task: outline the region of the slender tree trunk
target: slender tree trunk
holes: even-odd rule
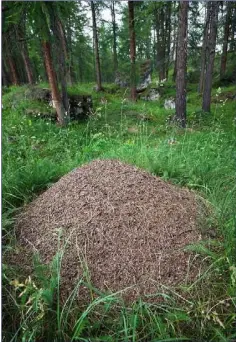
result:
[[[156,63],[157,71],[159,75],[159,80],[165,79],[163,78],[162,71],[163,67],[162,65],[163,61],[162,48],[162,37],[163,39],[162,30],[162,25],[163,17],[162,17],[160,12],[160,8],[155,7],[155,20],[156,36],[157,40],[156,41]]]
[[[111,14],[112,20],[113,38],[113,60],[114,76],[114,78],[118,69],[118,65],[117,50],[117,38],[116,27],[115,10],[115,3],[116,2],[112,1],[111,6]]]
[[[147,38],[146,42],[145,57],[145,58],[149,60],[150,58],[151,60],[151,33],[150,36]]]
[[[236,41],[235,37],[236,29],[236,4],[235,2],[231,2],[232,10],[231,28],[230,33],[231,33],[230,36],[230,51],[236,51]]]
[[[166,25],[165,23],[167,33],[166,48],[166,68],[165,72],[166,72],[165,78],[168,79],[169,70],[170,58],[170,52],[171,34],[171,2],[167,3],[167,10],[166,21]]]
[[[62,24],[61,20],[57,17],[56,21],[57,21],[58,32],[60,37],[60,40],[64,56],[66,72],[66,80],[69,85],[72,85],[72,81],[70,72],[69,63],[68,52],[66,38],[63,25]]]
[[[204,87],[203,98],[202,107],[203,111],[208,112],[210,112],[211,96],[212,81],[214,65],[215,51],[216,44],[217,30],[218,13],[219,7],[219,2],[217,1],[211,1],[210,16],[209,29],[209,33],[207,42],[206,53],[206,72],[204,80]]]
[[[2,57],[2,85],[5,86],[9,86],[10,82],[10,80],[9,75],[4,62],[4,60]]]
[[[176,33],[177,29],[176,28],[177,24],[176,13],[175,14],[176,6],[174,2],[173,4],[173,8],[172,6],[173,12],[173,24],[171,29],[172,35],[173,45],[171,53],[171,61],[173,62],[175,60],[176,50],[176,43],[177,37]]]
[[[19,85],[18,77],[17,75],[15,63],[12,57],[10,56],[9,55],[8,60],[10,70],[11,80],[13,85]]]
[[[31,63],[29,57],[28,52],[26,48],[22,48],[21,52],[25,67],[28,80],[29,84],[33,84],[34,82],[33,78],[33,74],[31,66]]]
[[[177,57],[177,64],[176,87],[176,112],[175,119],[177,123],[183,127],[186,127],[186,85],[187,63],[187,37],[188,15],[188,9],[189,5],[188,1],[180,1],[179,12],[178,35],[178,41],[177,46],[178,44]]]
[[[160,81],[164,79],[165,79],[165,38],[166,34],[165,29],[165,13],[163,5],[162,6],[160,9],[159,20],[159,44],[158,48],[159,54],[158,52],[159,58],[159,79]]]
[[[51,50],[50,43],[47,41],[43,41],[42,45],[43,47],[45,62],[46,69],[50,86],[51,87],[53,104],[56,108],[58,121],[61,126],[65,126],[65,110],[62,103],[57,83],[56,79],[56,75],[54,69],[51,54]]]
[[[42,58],[43,64],[43,72],[42,81],[41,79],[40,77],[39,79],[40,83],[41,81],[47,82],[49,83],[48,75],[47,72],[45,59],[43,46],[44,45],[40,44],[40,57]],[[39,37],[38,39],[40,39]]]
[[[227,2],[226,7],[226,16],[224,28],[224,34],[223,45],[223,49],[221,58],[220,75],[221,80],[224,76],[226,69],[227,58],[228,42],[230,30],[231,9],[231,2]]]
[[[101,74],[100,62],[99,51],[98,38],[97,31],[96,16],[95,11],[95,7],[93,1],[91,1],[92,18],[93,22],[93,35],[94,39],[95,57],[96,76],[97,86],[97,91],[102,91]]]
[[[67,37],[68,55],[68,74],[69,74],[71,79],[71,84],[72,84],[77,81],[76,75],[74,70],[73,59],[73,52],[72,37],[72,33],[71,24],[72,26],[70,15],[68,19],[67,32]],[[67,83],[70,84],[69,82]]]
[[[84,78],[83,75],[84,75],[83,70],[82,58],[81,53],[80,53],[78,57],[79,57],[78,62],[79,60],[79,79],[82,84]]]
[[[54,13],[52,29],[56,38],[57,38],[57,49],[59,64],[59,70],[60,80],[62,95],[62,99],[63,105],[68,115],[69,106],[69,103],[67,90],[68,70],[66,63],[67,59],[67,50],[65,37],[64,32],[64,28],[63,30],[62,24],[56,13]],[[62,54],[61,52],[62,49]]]
[[[26,17],[24,14],[23,22],[20,27],[15,27],[16,35],[19,42],[20,42],[20,46],[21,54],[24,64],[27,77],[28,81],[28,83],[32,85],[34,83],[33,72],[29,55],[27,44],[27,42],[25,42],[25,36],[26,38],[25,31],[25,23]]]
[[[177,38],[178,40],[177,24],[178,26],[178,17],[179,11],[177,11],[178,14],[175,13],[175,17],[174,30],[174,37],[173,52],[174,68],[172,79],[175,83],[177,71],[177,59],[178,43]],[[176,11],[176,6],[175,9],[174,7],[175,11]],[[177,6],[179,6],[178,4]],[[177,8],[178,10],[178,7]]]
[[[203,35],[203,41],[201,57],[201,68],[200,75],[199,88],[199,92],[202,93],[203,91],[206,68],[206,52],[208,37],[209,26],[210,20],[210,14],[211,2],[209,2],[207,3],[206,16],[205,25]]]
[[[128,3],[129,19],[129,25],[130,45],[130,50],[131,70],[130,76],[131,95],[131,99],[134,101],[136,101],[137,97],[136,82],[136,68],[135,64],[136,54],[135,32],[134,11],[134,3],[133,1],[129,1]]]
[[[15,85],[19,85],[19,80],[15,63],[13,58],[11,52],[9,45],[9,38],[5,37],[4,38],[4,45],[7,63],[8,64],[8,68],[10,72],[10,76],[11,84]]]
[[[175,57],[174,68],[173,77],[173,81],[176,81],[177,69],[177,61],[178,47],[178,41],[176,42],[175,53]]]
[[[154,25],[153,32],[153,60],[155,61],[157,60],[156,51],[156,30]],[[156,63],[154,63],[154,67],[156,71]]]

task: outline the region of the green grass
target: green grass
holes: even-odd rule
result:
[[[118,294],[101,294],[89,283],[86,272],[66,302],[62,306],[59,300],[60,280],[60,262],[63,251],[59,250],[50,266],[41,265],[36,259],[34,273],[31,279],[26,279],[5,263],[3,269],[3,331],[4,341],[156,341],[233,341],[236,337],[235,325],[236,319],[236,220],[235,212],[236,196],[235,112],[236,104],[232,101],[212,103],[212,113],[207,115],[201,112],[201,99],[197,92],[197,85],[190,84],[187,103],[188,121],[188,128],[184,130],[167,126],[166,119],[174,111],[164,109],[163,100],[159,103],[139,101],[135,104],[126,99],[127,93],[125,89],[114,94],[106,92],[100,94],[94,92],[92,83],[71,88],[70,93],[93,93],[94,112],[88,123],[72,123],[66,128],[61,128],[48,121],[31,117],[26,113],[28,108],[36,108],[40,111],[46,111],[45,106],[24,100],[22,93],[24,88],[13,87],[3,96],[2,131],[2,162],[3,224],[4,254],[15,248],[14,225],[14,216],[22,207],[72,169],[97,158],[116,158],[138,166],[180,186],[186,186],[194,190],[209,203],[211,213],[203,230],[213,229],[217,233],[215,238],[193,248],[208,260],[209,267],[198,282],[192,286],[179,288],[174,292],[167,288],[164,294],[157,293],[156,297],[163,297],[161,304],[152,305],[140,300],[128,308]],[[85,307],[76,305],[76,294],[81,284],[86,284],[93,294],[90,303]],[[166,98],[174,94],[173,84],[166,84],[163,92]],[[222,95],[235,89],[222,87],[220,91]],[[143,114],[148,117],[149,121],[142,120]],[[219,90],[213,89],[213,97],[217,94]],[[112,85],[106,85],[106,89],[112,89]]]

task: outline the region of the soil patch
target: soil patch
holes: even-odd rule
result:
[[[68,240],[62,264],[62,291],[65,296],[74,288],[76,279],[84,274],[85,264],[89,271],[89,276],[94,287],[102,291],[117,291],[129,287],[133,287],[124,293],[124,297],[130,302],[140,296],[157,293],[158,285],[175,286],[187,280],[192,281],[197,273],[197,267],[189,270],[189,253],[182,249],[187,245],[201,240],[201,235],[197,228],[197,203],[194,194],[186,189],[181,189],[135,167],[116,160],[96,160],[74,170],[66,175],[29,205],[25,209],[19,216],[15,227],[18,239],[19,245],[27,251],[28,256],[37,251],[45,263],[50,262],[58,249],[58,230],[62,232],[63,241]],[[15,260],[19,264],[27,264],[24,253],[20,253]]]

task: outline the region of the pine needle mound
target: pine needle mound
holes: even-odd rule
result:
[[[55,184],[30,204],[18,218],[16,228],[19,244],[31,254],[38,252],[44,263],[49,263],[58,251],[59,232],[61,232],[61,246],[66,242],[61,273],[63,294],[72,291],[78,278],[84,276],[96,288],[102,291],[114,292],[130,287],[124,294],[130,301],[146,294],[155,294],[159,285],[174,286],[186,281],[186,277],[191,281],[196,275],[196,269],[189,272],[189,253],[183,250],[186,245],[199,241],[201,236],[197,228],[197,206],[196,199],[193,193],[186,189],[181,189],[135,167],[116,160],[96,160],[74,170],[63,177]],[[24,262],[23,255],[17,257],[18,263]]]

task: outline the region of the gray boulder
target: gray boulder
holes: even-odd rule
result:
[[[166,99],[164,103],[164,108],[167,110],[171,109],[175,109],[175,99],[173,98],[169,98],[171,99]]]

